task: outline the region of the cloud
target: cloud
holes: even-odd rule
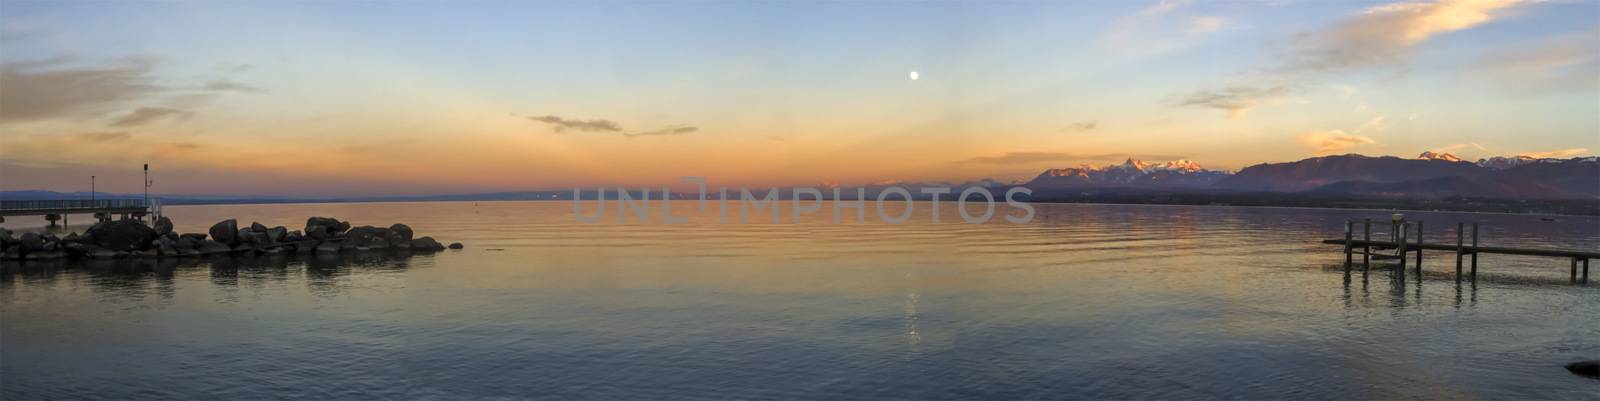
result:
[[[1186,16],[1181,11],[1194,2],[1190,0],[1163,0],[1136,12],[1113,20],[1101,34],[1098,41],[1101,47],[1116,52],[1136,57],[1161,54],[1191,45],[1208,35],[1232,27],[1225,18],[1214,16]]]
[[[1524,1],[1516,0],[1437,0],[1399,2],[1372,7],[1330,26],[1297,35],[1289,40],[1289,45],[1281,50],[1283,61],[1265,67],[1262,72],[1250,73],[1219,89],[1201,89],[1182,101],[1177,105],[1212,108],[1226,111],[1229,118],[1238,118],[1254,108],[1272,103],[1297,88],[1312,86],[1320,75],[1355,70],[1401,62],[1408,58],[1421,43],[1440,34],[1473,28],[1500,18],[1505,10]],[[1354,87],[1335,86],[1347,98],[1355,94]]]
[[[1093,130],[1098,128],[1098,123],[1094,121],[1084,121],[1080,122],[1077,122],[1070,125],[1066,130],[1073,132],[1084,132]]]
[[[1477,143],[1461,143],[1457,144],[1453,144],[1433,149],[1432,151],[1441,153],[1456,152],[1469,149],[1474,149],[1478,151],[1488,151],[1485,147]]]
[[[142,125],[164,117],[187,118],[193,114],[187,111],[169,108],[159,107],[139,107],[132,112],[116,119],[111,122],[110,126],[117,127],[128,127]]]
[[[1408,57],[1417,45],[1436,35],[1472,28],[1492,21],[1501,16],[1497,13],[1522,1],[1516,0],[1438,0],[1400,2],[1372,7],[1333,26],[1300,35],[1290,50],[1290,61],[1279,68],[1290,71],[1340,71],[1400,61]]]
[[[155,79],[151,74],[152,62],[146,59],[133,58],[120,60],[103,65],[87,66],[70,65],[63,59],[27,62],[0,63],[0,101],[0,122],[30,121],[96,113],[125,102],[142,98],[165,89],[154,83]]]
[[[1370,131],[1384,131],[1388,126],[1386,117],[1382,116],[1377,116],[1365,122],[1353,131],[1359,133]]]
[[[608,120],[599,119],[591,120],[570,120],[562,117],[551,115],[543,116],[531,116],[527,118],[533,121],[540,122],[552,125],[552,130],[556,132],[562,132],[569,129],[585,132],[618,132],[622,130],[620,126],[616,123]]]
[[[235,82],[224,80],[214,80],[209,82],[204,86],[204,90],[222,92],[239,92],[260,93],[267,92],[266,89]]]
[[[952,162],[960,164],[1033,164],[1053,162],[1086,161],[1119,161],[1129,158],[1153,160],[1174,160],[1186,158],[1184,156],[1164,155],[1138,155],[1122,153],[1088,154],[1078,154],[1054,152],[1020,151],[1018,152],[1010,152],[997,156],[983,156]]]
[[[232,63],[220,63],[215,66],[217,71],[227,73],[238,73],[252,70],[256,67],[250,64]]]
[[[698,131],[698,127],[690,126],[671,126],[651,131],[631,132],[622,134],[625,137],[654,136],[682,135]]]
[[[81,142],[102,143],[120,141],[131,138],[131,134],[127,132],[87,132],[73,135],[73,139]]]
[[[1600,52],[1594,49],[1594,39],[1600,36],[1600,27],[1594,27],[1582,31],[1565,34],[1535,44],[1525,45],[1493,52],[1476,64],[1477,72],[1499,81],[1512,90],[1523,92],[1572,92],[1591,93],[1600,89]]]
[[[1291,93],[1291,89],[1285,86],[1277,86],[1257,87],[1240,85],[1224,87],[1219,89],[1205,89],[1199,90],[1179,100],[1178,105],[1210,108],[1225,111],[1229,118],[1234,119],[1242,117],[1251,110],[1257,107],[1278,102]]]
[[[1374,140],[1365,136],[1349,134],[1341,130],[1330,130],[1326,131],[1310,132],[1299,134],[1297,137],[1301,142],[1314,148],[1317,154],[1327,154],[1341,152],[1347,149],[1358,146],[1376,144]]]
[[[1563,149],[1550,151],[1521,153],[1520,156],[1527,156],[1535,158],[1560,158],[1578,156],[1588,152],[1588,148],[1570,148],[1568,149]]]

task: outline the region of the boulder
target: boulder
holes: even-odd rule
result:
[[[425,236],[416,238],[411,241],[411,249],[415,251],[433,252],[443,250],[446,248],[441,244],[432,238]]]
[[[4,252],[0,252],[0,260],[18,260],[22,258],[18,251],[17,247],[12,247],[4,250]]]
[[[179,236],[182,238],[189,238],[197,243],[201,241],[205,241],[208,237],[207,234],[197,233],[186,233]]]
[[[297,242],[305,239],[304,235],[298,230],[289,230],[285,235],[283,241],[288,242]]]
[[[1600,360],[1590,360],[1575,362],[1565,365],[1566,369],[1573,373],[1578,375],[1591,377],[1600,378]]]
[[[320,240],[339,237],[344,232],[349,229],[348,223],[339,221],[337,219],[322,217],[310,217],[307,221],[304,235],[314,239]]]
[[[22,235],[16,247],[19,254],[25,256],[30,253],[43,251],[45,243],[43,236],[38,233],[30,232]]]
[[[396,223],[390,226],[388,230],[395,232],[400,236],[402,241],[411,241],[414,237],[414,232],[408,225]]]
[[[210,237],[217,242],[230,245],[237,241],[236,236],[238,231],[237,221],[233,219],[228,219],[214,224],[209,230]]]
[[[176,256],[178,253],[176,242],[166,237],[159,237],[151,242],[151,248],[157,251],[160,256]]]
[[[63,253],[55,251],[43,251],[39,252],[27,253],[22,259],[29,260],[44,260],[59,259],[64,257]]]
[[[260,232],[266,232],[269,228],[262,224],[258,222],[252,222],[250,229],[251,231]]]
[[[455,243],[451,243],[448,247],[450,248],[448,249],[463,249],[464,247],[463,243],[456,242]]]
[[[286,227],[278,226],[278,227],[269,228],[265,232],[270,240],[273,242],[283,242],[289,233]]]
[[[153,224],[154,228],[158,234],[163,235],[168,234],[173,232],[173,222],[168,218],[164,216],[155,220]]]
[[[95,244],[101,247],[115,251],[131,251],[143,249],[149,245],[159,234],[155,230],[136,220],[113,220],[96,224],[87,230],[86,235],[92,237]]]
[[[228,245],[217,241],[207,240],[201,240],[197,246],[196,251],[202,254],[216,254],[227,253],[233,250]]]
[[[199,241],[187,236],[180,236],[174,243],[175,249],[181,253],[185,251],[195,251],[200,241]]]

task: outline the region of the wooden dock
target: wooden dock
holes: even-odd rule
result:
[[[1424,250],[1453,252],[1456,256],[1456,271],[1458,280],[1462,277],[1465,259],[1470,258],[1470,278],[1476,280],[1478,254],[1495,254],[1566,258],[1570,260],[1570,274],[1573,282],[1588,284],[1589,259],[1600,259],[1600,252],[1577,250],[1485,246],[1479,245],[1478,224],[1473,222],[1470,227],[1465,223],[1458,223],[1455,244],[1443,243],[1425,243],[1423,239],[1423,221],[1407,222],[1398,214],[1389,222],[1381,222],[1376,224],[1389,227],[1388,240],[1373,239],[1372,230],[1373,222],[1369,219],[1362,221],[1362,238],[1355,238],[1355,221],[1347,221],[1344,238],[1324,240],[1323,244],[1340,245],[1344,247],[1346,269],[1354,267],[1354,255],[1362,255],[1362,269],[1370,268],[1371,260],[1396,260],[1401,273],[1405,271],[1407,260],[1414,255],[1416,268],[1420,276]],[[1408,239],[1414,226],[1416,239]],[[1467,236],[1470,231],[1470,243]]]

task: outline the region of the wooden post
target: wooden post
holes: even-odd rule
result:
[[[1579,258],[1574,256],[1571,260],[1570,280],[1576,283],[1578,276],[1577,277]]]
[[[1344,232],[1344,238],[1345,242],[1344,247],[1344,251],[1346,258],[1344,264],[1344,268],[1348,271],[1352,266],[1353,259],[1352,256],[1353,220],[1348,220]]]
[[[1396,246],[1397,254],[1399,263],[1398,268],[1398,272],[1403,276],[1405,271],[1406,263],[1408,257],[1407,253],[1407,240],[1406,238],[1409,227],[1409,223],[1402,222],[1395,226],[1398,236],[1394,238]]]
[[[1589,259],[1585,258],[1583,261],[1583,268],[1582,283],[1586,284],[1588,283],[1589,263]]]
[[[1423,250],[1424,240],[1423,221],[1418,219],[1416,230],[1416,267],[1418,270],[1419,279],[1421,276],[1422,271]]]
[[[1458,222],[1456,256],[1456,271],[1457,279],[1459,280],[1461,276],[1463,264],[1463,255],[1464,233],[1465,226],[1464,222]]]
[[[1370,255],[1371,247],[1370,243],[1371,239],[1371,222],[1370,218],[1364,219],[1364,231],[1363,240],[1367,243],[1363,247],[1363,268],[1365,272],[1370,266]]]
[[[1478,223],[1474,222],[1472,226],[1472,244],[1473,250],[1471,256],[1471,276],[1475,282],[1478,263],[1478,254],[1479,236]]]

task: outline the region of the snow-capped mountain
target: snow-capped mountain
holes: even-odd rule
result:
[[[1502,157],[1498,156],[1485,159],[1481,159],[1476,162],[1477,165],[1488,168],[1498,170],[1504,170],[1536,162],[1540,160],[1529,156],[1518,155],[1520,156]]]
[[[1161,163],[1148,163],[1130,158],[1122,163],[1098,167],[1083,165],[1077,167],[1046,170],[1027,185],[1032,188],[1127,187],[1175,188],[1205,187],[1230,174],[1229,172],[1207,170],[1195,162],[1184,160],[1178,160]]]
[[[1425,151],[1418,156],[1418,159],[1427,160],[1439,160],[1453,162],[1462,162],[1463,160],[1453,154],[1429,151]]]

